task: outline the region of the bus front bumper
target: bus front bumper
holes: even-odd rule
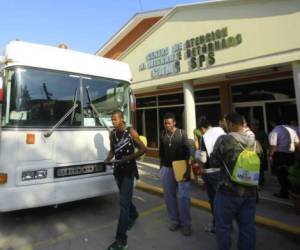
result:
[[[114,193],[118,191],[118,189],[112,174],[108,174],[94,177],[56,182],[32,185],[10,187],[0,186],[0,212],[4,212],[17,210],[37,207],[60,204],[62,203],[74,201]]]

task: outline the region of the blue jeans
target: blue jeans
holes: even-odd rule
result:
[[[172,168],[166,167],[162,167],[160,171],[161,179],[164,191],[164,197],[167,208],[169,218],[172,223],[178,224],[182,226],[191,226],[190,203],[190,196],[189,192],[190,186],[190,181],[182,182],[176,182]]]
[[[213,226],[215,226],[215,220],[213,210],[214,212],[214,201],[216,192],[220,178],[220,172],[215,172],[213,173],[208,173],[203,175],[203,180],[204,180],[206,184],[207,194],[209,199],[210,207],[211,205],[211,210],[213,217]]]
[[[244,197],[227,195],[219,192],[217,192],[215,197],[214,206],[214,213],[216,226],[217,248],[219,250],[229,250],[231,246],[231,241],[232,223],[234,219],[236,219],[239,229],[238,250],[254,250],[256,246],[256,231],[255,224],[256,202],[256,197]]]
[[[116,236],[116,240],[120,240],[126,242],[127,238],[126,231],[127,233],[128,224],[130,220],[134,220],[137,218],[138,214],[136,208],[132,202],[133,188],[134,180],[134,176],[124,176],[122,177],[116,177],[116,182],[119,189],[119,193],[120,197],[119,199],[120,211]]]

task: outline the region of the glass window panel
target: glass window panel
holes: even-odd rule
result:
[[[219,101],[220,99],[219,88],[215,88],[213,89],[201,90],[197,90],[194,92],[195,100],[196,103],[206,102]]]
[[[276,125],[277,124],[289,124],[293,121],[298,121],[297,114],[297,107],[295,102],[280,102],[276,103],[266,103],[267,126],[269,133]]]
[[[156,99],[156,97],[148,97],[144,98],[137,98],[136,100],[137,104],[137,108],[146,107],[152,107],[157,106]]]
[[[149,109],[145,110],[145,119],[146,135],[148,142],[148,147],[155,148],[159,147],[158,146],[157,120],[157,114],[156,109]]]
[[[202,116],[206,116],[209,121],[211,122],[212,126],[218,126],[219,120],[219,119],[221,116],[221,109],[220,104],[211,104],[207,105],[197,105],[196,108],[196,118],[198,119]]]
[[[111,124],[111,114],[113,110],[118,109],[124,111],[125,120],[129,125],[130,121],[129,98],[129,84],[118,80],[97,78],[81,76],[62,72],[39,69],[27,68],[21,68],[8,69],[6,89],[6,102],[3,111],[3,120],[2,124],[6,126],[28,126],[32,127],[37,126],[53,126],[73,108],[77,104],[77,108],[67,116],[60,126],[63,127],[82,127],[80,126],[93,127],[97,126],[103,127],[105,123],[110,126]],[[82,115],[81,110],[85,111]],[[80,102],[83,98],[83,104]],[[99,113],[101,118],[99,120]]]
[[[77,109],[64,122],[61,126],[77,126],[81,124],[81,120],[77,121],[73,120],[75,112],[80,113],[80,96],[79,92],[80,86],[80,82],[78,78],[71,77],[69,74],[51,71],[25,68],[17,68],[9,73],[11,79],[8,79],[7,94],[6,125],[11,126],[19,125],[22,126],[51,126],[55,124],[77,103],[78,105]]]
[[[143,134],[143,119],[142,117],[144,110],[137,110],[136,113],[136,129],[137,131],[140,135]]]
[[[142,110],[138,110],[137,113],[137,127],[136,125],[137,130],[140,135],[145,135],[147,139],[148,143],[148,147],[155,148],[159,147],[158,146],[158,140],[157,121],[157,113],[156,109],[146,109]],[[143,115],[144,113],[145,121],[145,131],[143,131]]]
[[[243,116],[244,116],[245,119],[248,126],[250,126],[252,121],[257,120],[258,120],[260,125],[263,130],[264,128],[264,119],[263,110],[263,106],[251,106],[247,107],[237,107],[236,106],[235,111]]]
[[[183,92],[178,94],[164,95],[162,95],[158,97],[158,101],[160,106],[173,105],[183,104],[184,102]]]
[[[280,80],[265,82],[255,83],[236,86],[232,86],[231,90],[232,94],[232,98],[233,102],[249,102],[253,101],[272,100],[285,100],[291,98],[295,98],[294,84],[292,79],[284,79]]]
[[[114,110],[118,109],[124,112],[124,118],[126,123],[130,123],[129,114],[129,106],[128,83],[122,82],[117,80],[96,78],[83,78],[83,104],[84,126],[90,127],[91,126],[112,126],[111,115]]]

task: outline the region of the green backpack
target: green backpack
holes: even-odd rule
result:
[[[247,186],[257,186],[259,182],[260,168],[260,159],[257,153],[256,152],[256,141],[253,148],[253,149],[243,147],[240,142],[239,144],[242,149],[243,149],[241,153],[239,154],[236,162],[233,168],[232,174],[231,175],[227,167],[225,166],[228,174],[229,174],[231,180],[236,183],[239,184]]]

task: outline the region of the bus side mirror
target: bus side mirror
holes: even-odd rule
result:
[[[136,110],[136,99],[131,89],[130,94],[130,108],[132,112],[135,112]]]
[[[4,84],[4,80],[3,76],[0,76],[0,104],[3,103],[4,99],[4,89],[3,91]]]

